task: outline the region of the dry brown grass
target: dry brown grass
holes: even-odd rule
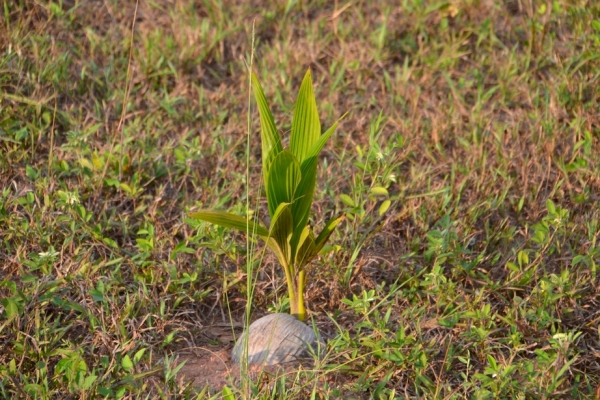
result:
[[[0,391],[3,396],[35,396],[31,385],[38,383],[49,398],[75,397],[83,393],[67,372],[55,372],[59,362],[77,353],[86,363],[86,376],[97,374],[89,393],[103,396],[101,388],[133,397],[147,392],[169,396],[191,396],[190,389],[162,376],[151,384],[134,374],[162,365],[158,360],[188,345],[206,343],[202,327],[232,319],[238,323],[247,300],[245,238],[185,221],[186,212],[195,207],[217,207],[241,214],[245,195],[245,168],[249,156],[253,202],[260,186],[258,124],[246,156],[247,60],[253,20],[256,28],[256,69],[285,139],[289,130],[291,107],[304,70],[311,66],[324,122],[348,112],[323,155],[328,167],[321,169],[314,223],[319,225],[331,212],[344,211],[356,216],[332,240],[342,247],[315,264],[309,272],[308,305],[325,335],[341,337],[330,364],[345,365],[323,390],[324,396],[344,393],[442,398],[481,396],[516,398],[592,397],[598,383],[598,245],[600,185],[599,35],[591,22],[600,18],[600,9],[593,1],[544,3],[532,1],[370,2],[299,2],[286,12],[285,4],[259,1],[140,1],[135,22],[136,1],[74,1],[58,3],[25,1],[5,4],[0,31],[0,260]],[[274,257],[264,258],[253,301],[257,315],[283,303],[283,278]],[[400,326],[412,340],[397,346],[405,362],[382,357],[367,339],[391,349]],[[547,199],[568,212],[561,224],[548,219],[548,236],[537,242],[533,240],[548,212]],[[341,301],[373,288],[376,298],[368,316]],[[380,201],[367,196],[370,185],[386,185],[394,205],[380,218],[377,213]],[[485,384],[490,355],[510,373]],[[309,380],[279,393],[300,398],[313,390]],[[144,348],[148,351],[133,369],[122,368],[122,359]],[[365,201],[354,210],[338,201],[343,192]],[[359,158],[358,146],[367,154],[375,138],[383,155]],[[386,121],[376,135],[370,135],[370,125],[381,111]],[[529,256],[517,272],[510,269],[522,251]],[[375,321],[374,312],[384,313],[394,310],[385,325]],[[558,343],[553,336],[571,332],[581,336]],[[75,193],[82,208],[65,200],[64,193]],[[132,22],[135,26],[131,66],[128,74]],[[440,232],[443,246],[436,250],[431,240]],[[386,299],[394,282],[404,285]],[[373,168],[363,175],[357,161]],[[259,204],[259,217],[266,215],[266,204]],[[565,366],[560,383],[551,380]],[[261,393],[284,389],[266,385]],[[478,315],[487,303],[491,315]],[[182,242],[187,252],[173,252]],[[53,248],[56,256],[39,256]],[[164,339],[177,330],[172,342]],[[129,101],[123,113],[129,83]]]

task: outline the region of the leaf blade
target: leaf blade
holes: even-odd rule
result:
[[[292,252],[295,253],[298,245],[298,239],[307,223],[310,215],[316,182],[316,174],[318,163],[318,157],[322,149],[337,127],[339,122],[336,122],[315,142],[301,166],[301,180],[297,188],[294,201],[292,205],[292,213],[294,220],[294,238],[292,244]]]
[[[295,273],[294,266],[291,259],[291,248],[290,243],[293,230],[293,222],[289,203],[281,203],[277,209],[274,215],[269,236],[270,247],[274,250],[283,268],[287,282],[289,299],[292,313],[297,313],[297,300],[299,295],[296,290],[295,283]]]
[[[302,163],[303,164],[309,160],[313,157],[318,157],[321,151],[328,140],[336,129],[339,124],[339,121],[336,121],[326,132],[319,136],[319,137],[315,142],[309,151],[306,157]]]
[[[339,199],[345,204],[350,207],[355,207],[355,205],[354,201],[351,197],[346,194],[340,194]]]
[[[314,254],[316,255],[323,247],[337,226],[345,219],[345,215],[340,216],[331,218],[327,223],[315,241]]]
[[[298,245],[303,230],[307,225],[310,214],[316,181],[316,172],[318,161],[317,157],[313,157],[310,162],[305,164],[301,171],[302,176],[297,188],[291,210],[294,220],[294,232],[292,244],[292,251],[295,255],[297,245]]]
[[[380,216],[384,214],[389,208],[391,206],[391,202],[388,198],[388,200],[383,201],[379,208],[379,210],[378,212]]]
[[[311,260],[316,254],[314,251],[315,245],[314,238],[308,226],[305,226],[300,238],[298,241],[298,249],[295,255],[295,265],[300,269],[302,269],[304,265],[308,264]]]
[[[298,162],[291,152],[287,150],[283,150],[273,159],[267,180],[267,197],[269,212],[272,219],[278,207],[284,203],[293,203],[296,190],[301,180],[301,169]]]
[[[370,189],[370,193],[373,195],[385,196],[389,196],[389,194],[388,190],[384,187],[380,186],[375,186]]]
[[[275,125],[272,114],[261,85],[256,75],[253,72],[251,77],[254,96],[258,106],[261,128],[261,142],[262,160],[264,184],[267,185],[267,179],[271,163],[277,154],[283,150],[280,137]]]
[[[290,150],[296,157],[301,164],[304,161],[311,148],[321,135],[321,127],[312,82],[311,71],[309,68],[303,79],[296,101],[292,122],[292,126],[290,144]]]
[[[201,220],[227,228],[240,230],[251,234],[253,231],[264,239],[269,237],[269,231],[261,225],[242,217],[232,214],[226,212],[210,210],[202,210],[188,214],[192,218]]]
[[[293,218],[291,212],[289,203],[281,203],[278,207],[274,215],[269,234],[269,237],[274,240],[278,248],[276,252],[280,262],[286,270],[291,264],[291,249],[290,245],[293,229]]]

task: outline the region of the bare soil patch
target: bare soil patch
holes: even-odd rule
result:
[[[177,379],[186,383],[191,381],[193,386],[201,390],[208,385],[210,392],[216,392],[221,390],[225,385],[236,386],[240,385],[241,373],[241,367],[233,361],[231,357],[231,351],[233,346],[228,346],[224,349],[222,345],[217,345],[197,348],[193,352],[181,352],[178,364],[185,362],[185,364],[178,373]],[[249,366],[249,374],[251,379],[255,382],[259,380],[266,383],[272,378],[284,373],[293,371],[299,367],[298,363],[272,366],[260,365],[253,365]]]

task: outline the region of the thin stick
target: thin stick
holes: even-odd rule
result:
[[[124,138],[124,120],[131,88],[131,71],[132,55],[134,39],[134,31],[137,15],[139,3],[139,0],[136,0],[136,2],[132,24],[131,33],[131,39],[126,81],[126,90],[122,112],[117,128],[117,132],[121,129],[120,155],[119,168],[119,181],[122,181],[122,173]],[[101,178],[99,181],[94,201],[95,201],[101,188],[109,166],[110,162],[106,162],[102,174]],[[112,155],[116,139],[116,135],[114,135],[110,147],[109,155]],[[109,130],[108,123],[107,124],[107,131]]]
[[[54,137],[55,125],[57,109],[57,101],[55,96],[54,101],[54,109],[53,113],[52,124],[50,132],[50,145],[48,161],[48,168],[47,166],[48,171],[47,174],[50,179],[52,172],[53,151],[54,141]]]
[[[120,120],[117,127],[117,131],[121,130],[120,151],[119,174],[119,180],[122,180],[123,164],[124,133],[124,121],[125,117],[132,84],[131,73],[131,68],[133,48],[134,38],[134,32],[138,9],[139,4],[139,0],[136,0],[134,15],[131,28],[131,38],[129,55],[127,72],[126,81],[126,91]]]
[[[254,54],[255,38],[255,22],[253,19],[251,41],[251,53],[248,68],[248,88],[247,111],[247,138],[246,161],[246,214],[250,209],[250,174],[249,169],[251,145],[251,130],[252,126],[251,113],[252,85],[252,71]],[[247,271],[246,275],[247,279],[248,299],[246,309],[246,332],[250,323],[250,315],[253,292],[252,273],[252,241],[248,234],[246,240],[246,255]],[[242,372],[247,378],[248,374],[248,335],[245,335],[245,342],[243,348],[242,356],[240,362],[242,368]],[[249,386],[242,384],[242,391],[245,385],[249,395]],[[246,231],[249,232],[249,220],[248,218]],[[245,379],[243,383],[248,383]]]

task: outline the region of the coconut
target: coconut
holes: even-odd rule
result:
[[[287,363],[309,358],[314,354],[323,355],[325,344],[315,331],[292,315],[281,313],[275,313],[262,317],[251,324],[248,329],[248,364],[257,364],[274,365]],[[232,352],[232,359],[239,364],[243,353],[245,331],[235,345]]]

